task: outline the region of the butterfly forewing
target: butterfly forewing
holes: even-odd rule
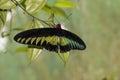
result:
[[[17,34],[14,38],[15,41],[20,43],[23,44],[31,45],[35,46],[42,47],[50,51],[53,51],[58,52],[58,46],[59,46],[61,54],[62,53],[72,50],[70,49],[75,49],[82,50],[86,48],[86,46],[84,42],[76,35],[73,33],[66,30],[65,30],[58,28],[36,28],[38,29],[33,29],[24,31]]]

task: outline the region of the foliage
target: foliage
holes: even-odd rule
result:
[[[74,5],[70,2],[66,1],[65,2],[63,1],[62,3],[60,2],[55,3],[55,5],[51,7],[50,5],[48,9],[48,5],[46,5],[47,1],[48,0],[40,0],[42,1],[38,0],[25,0],[27,1],[20,0],[16,1],[18,0],[4,1],[2,0],[1,3],[2,5],[0,6],[2,14],[1,12],[1,23],[5,24],[5,19],[7,18],[2,15],[5,15],[6,17],[5,13],[3,14],[2,10],[9,10],[13,9],[18,6],[19,8],[23,9],[23,11],[27,13],[27,14],[33,18],[32,23],[31,21],[32,25],[31,26],[29,24],[29,28],[32,26],[33,27],[40,27],[42,25],[39,21],[38,23],[38,20],[48,25],[50,24],[46,22],[45,21],[38,18],[31,14],[37,14],[41,11],[42,7],[44,11],[51,11],[55,14],[61,14],[61,16],[66,17],[67,17],[66,13],[60,8],[58,7],[62,7],[60,5],[67,7],[66,6],[69,8],[73,6]],[[31,49],[33,50],[29,53],[32,53],[30,54],[31,58],[30,56],[31,61],[36,59],[38,56],[39,53],[40,55],[41,49],[39,52],[39,49],[36,53],[36,49]],[[66,56],[66,59],[62,59],[66,62],[67,58]],[[55,18],[53,17],[55,16],[51,17],[51,19]],[[53,23],[54,23],[53,19],[52,22]],[[64,57],[66,55],[65,53]],[[61,56],[63,55],[58,55]],[[61,58],[63,58],[62,56]],[[1,25],[2,27],[2,24]]]
[[[69,11],[72,12],[72,15],[69,20],[70,20],[70,25],[73,25],[71,26],[67,26],[68,29],[73,32],[77,34],[84,39],[88,47],[87,47],[86,51],[71,51],[70,53],[70,57],[65,68],[62,64],[61,60],[56,55],[44,50],[36,61],[29,65],[28,62],[30,61],[26,59],[26,54],[21,54],[26,52],[27,49],[23,50],[20,54],[13,55],[12,53],[19,53],[14,51],[14,49],[20,51],[22,51],[19,48],[24,46],[13,42],[9,42],[7,45],[8,52],[5,52],[9,54],[1,54],[0,59],[0,72],[1,70],[0,76],[0,80],[120,80],[120,61],[120,31],[119,23],[120,21],[120,13],[119,6],[120,0],[72,0],[75,4],[75,8],[67,10],[69,15]],[[13,28],[12,37],[18,32],[30,28],[29,25],[31,25],[32,19],[25,16],[27,15],[17,7],[13,12],[14,16],[13,17]],[[38,17],[45,20],[49,17],[49,14],[45,13],[48,11],[45,11],[42,7],[43,11],[42,9],[37,15],[37,13],[33,14]],[[46,5],[53,6],[54,2],[58,1],[58,2],[62,0],[49,0]],[[68,1],[70,0],[66,0],[64,1]],[[18,13],[14,13],[15,11]]]

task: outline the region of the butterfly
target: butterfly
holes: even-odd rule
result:
[[[14,40],[19,43],[28,45],[28,47],[37,48],[43,49],[44,47],[47,50],[52,51],[58,53],[58,52],[63,53],[67,52],[71,50],[83,50],[87,47],[86,46],[83,40],[75,34],[67,30],[61,28],[61,24],[58,24],[57,23],[56,28],[39,28],[31,29],[21,32],[16,35],[15,34]]]

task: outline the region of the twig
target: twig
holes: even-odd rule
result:
[[[15,0],[10,0],[17,6],[18,5],[21,9],[25,11],[28,15],[39,21],[45,23],[43,24],[50,25],[48,23],[43,20],[40,19],[29,13],[19,2]]]

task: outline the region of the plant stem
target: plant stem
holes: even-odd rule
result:
[[[17,6],[18,5],[21,9],[25,11],[28,15],[39,21],[44,23],[45,24],[49,26],[49,24],[43,20],[40,19],[29,13],[19,2],[15,0],[10,0]]]

